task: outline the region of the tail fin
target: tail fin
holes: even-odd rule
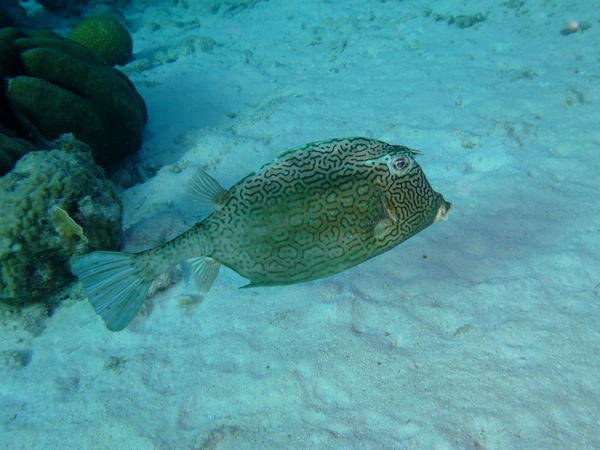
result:
[[[79,277],[85,288],[90,302],[96,311],[103,319],[108,329],[112,331],[119,331],[125,328],[140,310],[152,281],[143,276],[137,255],[124,253],[99,251],[87,254],[75,260],[72,264],[72,272]]]

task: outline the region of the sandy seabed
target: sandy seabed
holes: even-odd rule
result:
[[[148,300],[148,306],[123,332],[109,333],[75,284],[70,297],[46,320],[27,313],[4,319],[0,337],[0,444],[5,449],[246,449],[579,450],[600,448],[600,309],[599,91],[600,3],[593,1],[297,1],[224,1],[216,12],[203,2],[135,2],[125,12],[134,37],[136,60],[123,68],[147,101],[150,116],[144,146],[131,166],[143,182],[124,191],[126,251],[137,251],[157,245],[186,229],[197,218],[184,197],[184,187],[195,167],[202,167],[227,187],[285,150],[308,142],[343,136],[366,136],[421,150],[419,161],[434,188],[455,205],[447,221],[433,226],[392,251],[338,275],[294,286],[237,290],[247,281],[224,268],[208,294],[200,296],[176,270],[162,280],[167,287]],[[591,26],[570,34],[560,33],[572,21]]]

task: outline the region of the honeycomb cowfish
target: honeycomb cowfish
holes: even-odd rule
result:
[[[381,141],[357,137],[315,142],[286,152],[225,190],[211,177],[201,170],[196,171],[190,181],[188,191],[201,208],[209,208],[209,215],[185,232],[163,245],[135,254],[102,251],[89,253],[73,261],[72,270],[80,279],[94,308],[112,332],[124,329],[140,310],[152,281],[159,275],[184,260],[189,260],[192,276],[199,291],[208,292],[222,264],[251,281],[246,287],[288,285],[330,276],[384,253],[436,222],[446,218],[451,206],[440,194],[434,191],[414,158],[419,152],[400,145],[391,145]]]

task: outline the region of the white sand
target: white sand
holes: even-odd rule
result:
[[[296,286],[237,290],[246,280],[223,268],[209,294],[199,296],[174,272],[163,283],[175,283],[149,300],[149,308],[121,333],[110,333],[85,300],[65,302],[51,318],[35,326],[19,317],[0,335],[5,364],[0,367],[0,447],[10,449],[418,449],[579,450],[600,448],[600,273],[598,53],[600,46],[600,5],[589,1],[490,1],[270,0],[232,14],[211,14],[195,3],[141,8],[141,0],[126,14],[131,21],[138,60],[124,68],[148,103],[150,119],[138,169],[150,180],[123,192],[127,250],[137,251],[174,236],[193,222],[194,212],[183,200],[184,186],[194,167],[203,167],[227,187],[284,150],[310,141],[345,136],[368,136],[422,150],[419,161],[434,188],[455,205],[448,221],[437,224],[390,252],[336,276]],[[463,29],[432,18],[436,14],[478,14],[488,16],[482,24]],[[567,36],[559,34],[570,19],[590,22],[590,29]],[[198,37],[210,37],[217,43],[211,51],[203,52]],[[253,3],[229,0],[225,4]]]

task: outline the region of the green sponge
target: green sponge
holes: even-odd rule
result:
[[[86,20],[76,27],[71,34],[70,39],[83,45],[99,55],[111,66],[117,65],[125,65],[130,59],[132,54],[133,42],[131,36],[125,27],[116,20],[108,17],[97,17]]]

